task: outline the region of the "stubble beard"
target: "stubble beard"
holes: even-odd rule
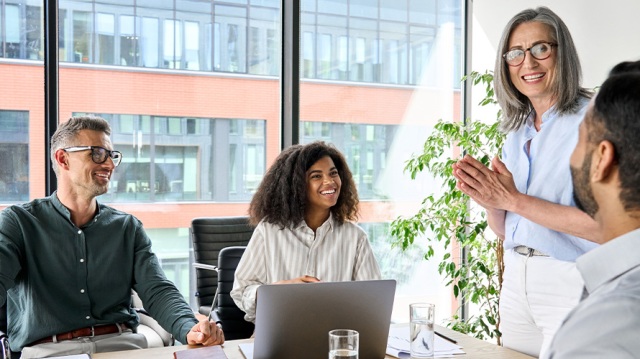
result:
[[[592,153],[585,155],[581,168],[570,167],[573,185],[573,197],[577,208],[588,214],[591,218],[595,218],[595,214],[597,213],[599,208],[594,196],[593,191],[589,183]]]

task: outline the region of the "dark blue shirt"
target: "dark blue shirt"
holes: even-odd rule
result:
[[[93,325],[113,323],[126,323],[132,327],[138,326],[138,316],[131,307],[131,289],[136,290],[149,314],[181,342],[186,342],[186,335],[197,321],[192,311],[172,282],[166,278],[155,255],[151,250],[151,242],[138,219],[131,215],[98,203],[98,212],[92,220],[80,229],[71,222],[69,210],[54,195],[7,208],[0,213],[0,303],[7,303],[8,333],[12,350],[18,351],[30,343],[45,337]]]

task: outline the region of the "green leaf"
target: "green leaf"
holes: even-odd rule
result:
[[[496,106],[495,118],[482,119],[467,119],[463,121],[438,119],[432,132],[426,137],[421,153],[413,154],[405,163],[404,172],[414,180],[421,172],[443,181],[435,195],[426,195],[416,213],[407,218],[398,218],[391,223],[392,246],[401,247],[403,251],[419,251],[425,260],[434,260],[434,243],[438,243],[438,248],[444,247],[445,251],[437,263],[438,272],[462,304],[474,303],[480,312],[477,316],[462,318],[455,313],[451,318],[449,327],[482,339],[499,338],[499,278],[497,250],[502,245],[501,241],[484,237],[487,225],[485,212],[475,210],[477,206],[471,206],[472,201],[456,188],[456,181],[452,174],[452,165],[458,160],[453,157],[453,147],[457,145],[459,153],[469,154],[488,166],[492,157],[500,153],[505,136],[499,129],[500,110],[497,106],[493,84],[493,73],[489,71],[479,72],[473,71],[461,79],[481,87],[485,93],[477,106]],[[453,248],[463,248],[466,254],[465,261],[461,262],[460,252],[454,252]],[[425,238],[428,245],[423,249],[415,244]]]

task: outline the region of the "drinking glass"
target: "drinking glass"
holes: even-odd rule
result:
[[[410,350],[411,358],[432,358],[434,354],[434,325],[435,305],[428,303],[414,303],[410,305]]]
[[[357,331],[348,329],[336,329],[329,332],[329,359],[358,359],[359,345],[359,334]]]

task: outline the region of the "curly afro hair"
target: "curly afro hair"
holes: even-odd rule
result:
[[[339,223],[343,223],[348,220],[356,220],[358,215],[358,205],[359,201],[356,186],[345,158],[333,145],[321,141],[317,141],[304,145],[292,145],[281,152],[263,178],[259,187],[252,199],[249,209],[250,220],[253,225],[257,225],[261,220],[279,225],[283,228],[297,226],[304,218],[304,214],[307,201],[306,176],[307,170],[320,159],[327,156],[333,160],[342,183],[337,203],[330,209],[335,220]]]

